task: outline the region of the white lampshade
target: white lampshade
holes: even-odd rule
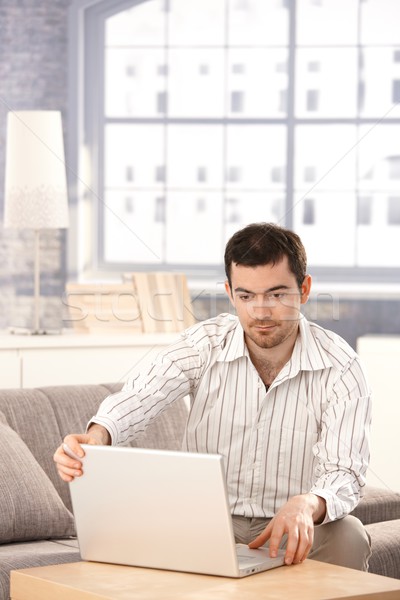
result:
[[[68,228],[68,200],[61,113],[57,111],[19,111],[8,113],[5,185],[5,201],[4,226],[11,228],[47,229]]]

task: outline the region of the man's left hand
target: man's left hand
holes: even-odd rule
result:
[[[287,534],[287,543],[285,555],[285,564],[298,564],[306,559],[312,547],[314,534],[314,523],[318,523],[322,522],[325,516],[326,508],[326,504],[324,499],[311,493],[293,496],[277,513],[262,533],[248,545],[251,548],[258,548],[270,540],[269,549],[271,558],[276,556],[281,542],[284,535]]]

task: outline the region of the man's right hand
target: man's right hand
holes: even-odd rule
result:
[[[65,437],[63,443],[59,446],[54,454],[53,458],[56,464],[58,472],[62,480],[70,483],[76,477],[80,477],[83,473],[81,460],[84,456],[84,451],[80,444],[99,445],[109,445],[111,441],[108,431],[100,425],[94,424],[90,428],[87,434],[70,434]],[[72,458],[65,450],[65,444],[70,452],[78,458]]]

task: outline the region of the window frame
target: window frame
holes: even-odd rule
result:
[[[87,280],[100,278],[110,280],[120,278],[122,272],[133,270],[176,270],[185,271],[191,281],[197,281],[201,287],[201,281],[223,281],[223,255],[220,266],[211,265],[149,264],[106,263],[102,258],[104,212],[99,207],[104,172],[103,153],[100,149],[104,147],[103,133],[106,120],[104,113],[104,95],[99,91],[104,89],[104,23],[106,19],[116,13],[149,0],[74,0],[70,7],[69,24],[70,39],[69,58],[69,71],[70,77],[69,104],[68,151],[71,209],[71,228],[69,233],[68,256],[69,277]],[[287,115],[283,118],[251,119],[240,119],[240,123],[282,124],[286,126],[286,190],[284,210],[286,221],[282,225],[293,228],[294,186],[294,144],[296,127],[304,125],[350,124],[357,127],[377,123],[377,118],[300,118],[295,116],[295,98],[296,0],[286,0],[289,16]],[[400,283],[400,267],[366,267],[314,266],[310,264],[310,271],[317,282],[339,284],[363,284]],[[87,92],[87,72],[91,72],[92,97]],[[386,118],[384,124],[400,124],[400,118]],[[135,119],[140,122],[161,122],[163,117],[154,119]],[[135,122],[134,118],[115,119],[115,123]],[[198,119],[184,119],[188,123],[198,123]],[[357,186],[358,195],[366,195]],[[231,119],[227,118],[223,122],[229,123]],[[237,123],[237,117],[230,122]],[[168,122],[173,123],[174,119],[169,118]],[[362,49],[359,42],[358,53]]]

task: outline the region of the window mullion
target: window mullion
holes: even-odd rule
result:
[[[286,175],[286,194],[284,212],[284,221],[283,225],[290,229],[293,229],[294,221],[294,170],[295,166],[294,161],[295,125],[295,71],[296,49],[296,0],[293,0],[288,3],[289,17],[289,37],[288,60],[288,78],[287,101],[287,122]]]

